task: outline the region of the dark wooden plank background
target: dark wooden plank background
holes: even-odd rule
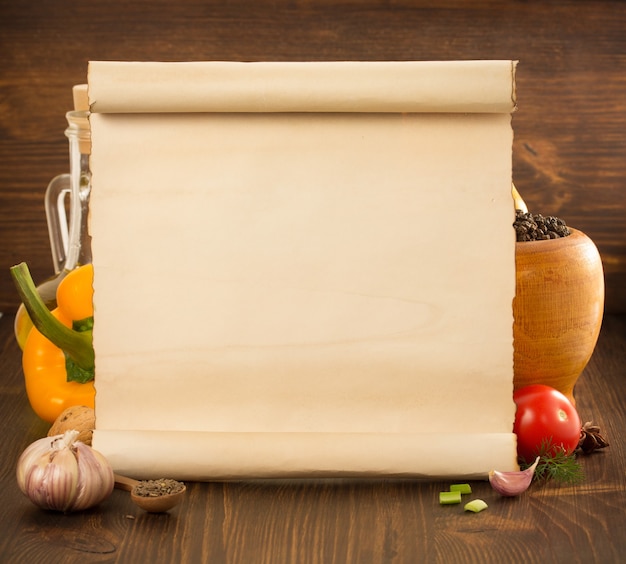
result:
[[[72,106],[71,85],[85,82],[88,60],[395,60],[518,59],[518,111],[514,116],[514,180],[533,212],[562,217],[569,224],[587,233],[600,249],[606,273],[606,311],[626,312],[626,3],[617,1],[524,1],[426,2],[402,0],[275,1],[269,0],[219,2],[200,0],[73,2],[62,0],[0,0],[0,311],[14,312],[18,301],[7,271],[10,265],[27,260],[37,281],[53,273],[43,205],[43,194],[51,177],[67,171],[68,160],[64,113]]]

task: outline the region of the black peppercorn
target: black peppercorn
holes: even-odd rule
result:
[[[568,236],[571,232],[562,219],[556,217],[550,216],[545,217],[540,214],[531,214],[520,210],[516,210],[516,217],[513,225],[515,229],[517,242],[554,239]]]

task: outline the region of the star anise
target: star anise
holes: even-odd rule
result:
[[[600,432],[600,427],[590,422],[586,422],[582,427],[577,452],[580,452],[584,454],[589,454],[599,449],[609,446],[609,444]]]

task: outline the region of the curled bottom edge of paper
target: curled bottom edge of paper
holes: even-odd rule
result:
[[[107,457],[116,472],[142,479],[170,478],[192,481],[222,481],[236,479],[293,478],[378,478],[388,477],[421,479],[448,478],[485,479],[491,469],[510,471],[517,470],[515,434],[511,433],[462,434],[450,433],[335,433],[298,432],[270,433],[155,431],[95,430],[93,440],[93,447]]]

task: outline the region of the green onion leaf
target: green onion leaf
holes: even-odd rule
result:
[[[458,491],[450,491],[446,492],[439,492],[439,501],[441,505],[459,504],[461,501],[461,493]]]
[[[482,511],[488,507],[487,503],[481,499],[475,499],[465,504],[464,509],[465,511],[469,511],[477,513]]]
[[[450,487],[450,491],[458,491],[462,494],[460,495],[471,494],[472,490],[470,484],[465,483],[463,484],[452,484]]]

